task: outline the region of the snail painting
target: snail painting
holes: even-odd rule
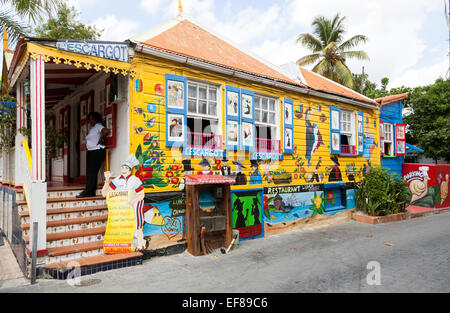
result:
[[[430,179],[427,172],[428,172],[429,168],[430,167],[420,167],[419,170],[422,171],[423,175],[423,180],[417,179],[412,180],[409,185],[409,188],[412,194],[411,203],[412,203],[426,196],[428,192],[428,182]]]

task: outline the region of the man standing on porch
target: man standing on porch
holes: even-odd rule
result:
[[[87,167],[87,180],[85,188],[76,198],[92,197],[96,195],[97,185],[97,180],[98,172],[106,156],[105,146],[104,144],[110,131],[102,125],[103,119],[99,112],[91,112],[88,116],[88,121],[91,127],[86,138],[87,158],[86,157]]]

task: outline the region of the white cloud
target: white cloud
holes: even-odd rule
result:
[[[69,6],[74,6],[79,12],[81,8],[81,6],[85,6],[90,5],[90,6],[97,5],[97,3],[100,1],[98,0],[68,0],[66,1]]]
[[[346,16],[345,24],[348,31],[347,38],[357,34],[365,34],[369,40],[355,49],[367,51],[371,62],[349,61],[348,64],[352,71],[360,73],[363,65],[370,79],[379,84],[381,77],[389,77],[393,83],[402,77],[406,78],[405,72],[411,71],[412,67],[417,65],[428,48],[424,39],[419,37],[419,33],[424,25],[426,18],[426,13],[443,9],[442,4],[437,1],[409,0],[394,0],[364,1],[354,0],[340,1],[338,6],[336,1],[328,0],[317,1],[305,0],[292,0],[290,7],[291,21],[296,24],[304,32],[312,32],[311,22],[315,16],[322,15],[331,18],[339,11],[342,16]],[[418,73],[418,69],[412,71]],[[415,82],[421,84],[420,80]]]
[[[141,0],[140,3],[140,7],[141,7],[148,13],[152,15],[154,15],[159,11],[161,2],[160,0]]]
[[[100,40],[111,41],[123,41],[135,35],[138,24],[131,20],[127,19],[119,19],[115,16],[109,14],[104,17],[96,19],[92,24],[96,26],[98,29],[102,29],[104,30],[100,39]]]
[[[412,68],[407,70],[389,83],[388,88],[392,88],[404,86],[411,87],[422,86],[432,84],[440,77],[445,78],[447,72],[449,67],[449,61],[447,58],[443,58],[442,60],[430,65],[425,66],[416,68]]]

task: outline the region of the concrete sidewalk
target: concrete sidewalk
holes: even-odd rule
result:
[[[9,244],[6,238],[2,237],[4,245],[0,246],[0,285],[6,281],[24,277],[24,276],[15,257]]]
[[[180,292],[197,293],[223,292],[228,293],[268,292],[285,293],[312,292],[413,292],[450,292],[450,212],[421,218],[417,218],[397,222],[373,225],[351,221],[341,224],[304,231],[295,231],[281,235],[276,235],[261,239],[242,241],[237,249],[225,255],[217,251],[207,256],[193,257],[186,252],[176,255],[164,257],[157,257],[144,261],[143,265],[100,273],[82,277],[79,287],[64,281],[39,279],[36,285],[25,284],[7,287],[0,285],[0,293],[29,292],[49,293],[130,292],[176,293]],[[367,268],[374,261],[380,265],[380,285],[369,285],[368,280],[372,269]]]

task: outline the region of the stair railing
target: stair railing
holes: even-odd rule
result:
[[[30,197],[31,197],[32,175],[32,162],[31,153],[28,145],[28,141],[27,140],[23,140],[22,142],[22,146],[24,150],[24,153],[21,153],[21,160],[20,165],[24,166],[25,167],[22,172],[23,174],[23,189],[28,209],[31,216],[31,202],[32,204]],[[23,165],[27,164],[27,166]]]

